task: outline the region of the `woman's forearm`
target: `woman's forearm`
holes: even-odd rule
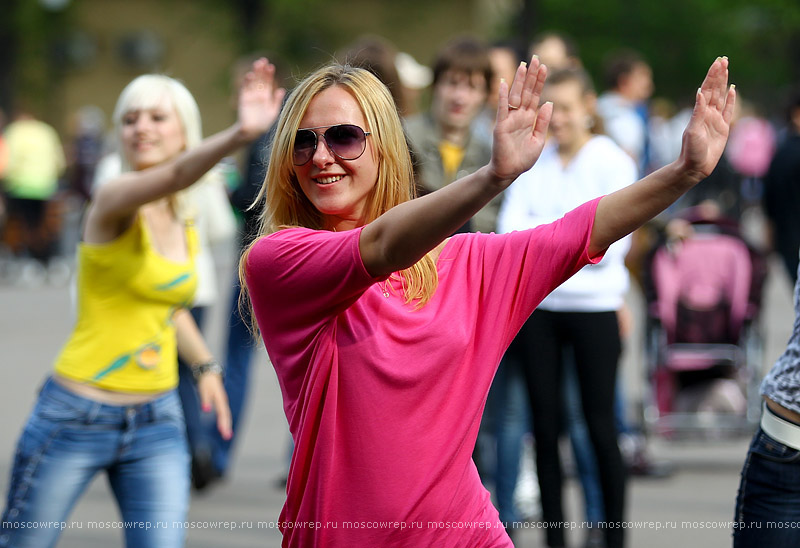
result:
[[[198,146],[187,151],[177,158],[173,167],[174,178],[172,180],[174,186],[171,192],[182,190],[190,186],[216,165],[223,158],[251,141],[258,136],[247,136],[242,132],[238,123],[207,138]]]
[[[184,362],[191,365],[208,362],[213,360],[213,356],[189,310],[183,308],[178,310],[174,313],[173,320],[176,329],[177,349],[179,355]]]
[[[364,228],[359,243],[363,261],[368,271],[375,276],[387,275],[392,272],[410,267],[461,226],[504,189],[521,173],[531,168],[542,152],[553,105],[547,102],[539,109],[539,100],[546,76],[546,69],[534,55],[529,68],[523,62],[518,68],[510,89],[504,80],[499,85],[497,119],[493,135],[492,157],[490,163],[477,171],[430,194],[395,207]]]
[[[197,146],[168,161],[145,170],[128,172],[98,189],[94,198],[95,206],[100,208],[105,218],[121,217],[134,211],[140,206],[164,197],[186,188],[198,180],[225,156],[248,142],[247,137],[243,135],[237,124],[205,139]]]
[[[608,248],[611,244],[629,234],[663,211],[698,182],[698,177],[690,173],[677,161],[654,172],[633,184],[617,191],[602,198],[598,204],[590,241],[589,252],[593,257]]]
[[[368,272],[377,277],[410,267],[465,223],[508,185],[509,181],[502,181],[493,177],[488,165],[473,173],[452,183],[437,191],[394,207],[363,229],[359,243],[363,260]]]
[[[735,105],[736,94],[734,86],[728,86],[728,58],[719,56],[711,66],[697,92],[695,105],[689,122],[683,134],[681,152],[676,161],[626,188],[604,197],[598,205],[591,237],[589,252],[595,254],[601,252],[615,241],[639,227],[664,210],[692,187],[714,170],[725,148]]]

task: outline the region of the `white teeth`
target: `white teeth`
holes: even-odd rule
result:
[[[335,182],[343,178],[343,175],[335,175],[337,176],[324,177],[316,178],[316,181],[320,184],[330,184]]]

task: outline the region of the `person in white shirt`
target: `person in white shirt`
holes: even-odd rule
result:
[[[620,51],[608,59],[605,69],[605,79],[609,89],[598,98],[597,110],[603,121],[606,133],[636,161],[641,176],[649,172],[650,152],[648,118],[646,102],[652,95],[654,89],[652,69],[638,53],[631,51]]]
[[[611,246],[600,263],[584,268],[554,291],[540,304],[520,332],[510,350],[524,354],[516,357],[524,364],[532,408],[533,426],[544,523],[564,523],[561,493],[562,476],[558,454],[559,420],[563,403],[562,377],[563,351],[570,347],[574,356],[584,414],[597,459],[607,522],[623,521],[625,490],[625,469],[617,443],[614,402],[618,360],[621,352],[620,331],[617,314],[630,281],[623,261],[631,242],[629,236]],[[498,221],[499,232],[522,230],[552,222],[593,196],[608,194],[633,183],[637,173],[633,160],[608,137],[592,133],[600,125],[595,116],[596,99],[590,79],[582,69],[569,68],[550,74],[543,96],[554,103],[550,140],[535,166],[520,176],[508,190]],[[551,527],[546,530],[548,546],[565,546],[564,531],[562,527]],[[604,529],[606,547],[623,546],[622,530]]]

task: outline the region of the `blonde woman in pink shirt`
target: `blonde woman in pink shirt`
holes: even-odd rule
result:
[[[261,198],[266,200],[260,236],[244,254],[240,269],[261,333],[278,377],[295,447],[280,524],[285,547],[413,546],[466,547],[512,546],[471,459],[486,396],[499,359],[527,317],[550,291],[586,264],[598,261],[607,247],[661,211],[713,170],[725,145],[735,93],[727,84],[727,58],[716,59],[699,90],[694,114],[685,134],[682,155],[672,164],[625,189],[582,205],[555,222],[532,230],[499,235],[474,233],[447,237],[535,162],[541,152],[553,105],[538,105],[547,70],[534,56],[529,66],[520,65],[511,86],[501,83],[492,161],[482,169],[429,195],[414,200],[411,158],[389,90],[367,71],[346,66],[329,66],[310,75],[294,90],[281,114]]]

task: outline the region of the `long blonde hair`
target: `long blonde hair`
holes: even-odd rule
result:
[[[346,89],[356,100],[364,114],[378,163],[378,178],[367,198],[364,222],[368,224],[393,207],[416,197],[411,157],[397,109],[388,89],[369,71],[347,65],[334,64],[319,69],[304,79],[289,96],[278,120],[265,181],[254,203],[265,202],[259,218],[259,237],[290,227],[304,227],[319,230],[324,229],[322,215],[307,198],[300,187],[294,171],[292,152],[297,131],[311,101],[324,90],[336,86]],[[435,261],[427,255],[417,263],[401,272],[406,302],[415,301],[418,308],[430,300],[438,284]],[[246,301],[245,267],[250,250],[258,238],[243,253],[239,267],[239,274],[242,290],[241,307]]]

